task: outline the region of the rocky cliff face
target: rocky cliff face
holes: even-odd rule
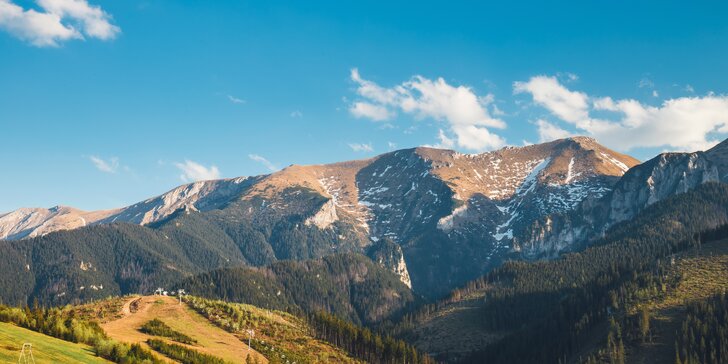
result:
[[[396,274],[405,285],[411,289],[412,288],[411,281],[406,262],[404,258],[404,254],[400,246],[388,239],[384,239],[375,243],[368,249],[367,254],[374,262]]]
[[[601,198],[586,198],[573,212],[551,215],[535,222],[519,244],[526,255],[533,256],[556,253],[562,250],[597,239],[602,236],[607,229],[617,223],[631,219],[648,206],[671,196],[689,191],[702,184],[709,182],[728,181],[728,142],[724,142],[705,152],[683,153],[664,153],[629,170],[614,186],[612,190]]]
[[[535,234],[550,235],[547,229],[534,234],[530,228],[545,216],[570,212],[586,200],[596,200],[611,193],[614,185],[624,173],[639,161],[605,148],[591,138],[577,137],[532,146],[507,148],[483,154],[462,154],[454,151],[429,148],[418,148],[396,151],[365,160],[322,165],[292,166],[267,176],[198,182],[178,187],[162,195],[121,209],[98,213],[70,212],[64,215],[39,211],[36,219],[16,218],[22,211],[0,216],[0,232],[4,238],[14,239],[87,225],[123,222],[152,226],[159,222],[174,218],[179,210],[211,216],[210,221],[229,230],[244,226],[255,226],[273,248],[262,261],[269,261],[274,254],[278,259],[303,259],[331,252],[355,250],[363,252],[384,239],[397,245],[399,250],[376,256],[376,261],[398,274],[413,289],[436,295],[477,276],[505,259],[531,253],[548,245],[533,243]],[[290,245],[297,242],[302,248],[291,252]],[[80,215],[87,216],[83,224],[70,221],[80,221]],[[238,243],[249,244],[249,238]]]

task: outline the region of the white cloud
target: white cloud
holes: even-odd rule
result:
[[[420,119],[429,118],[448,124],[448,132],[454,135],[453,139],[459,147],[474,150],[485,150],[498,148],[505,144],[505,140],[499,136],[490,132],[489,128],[505,128],[506,124],[501,120],[490,116],[486,107],[493,102],[492,94],[481,97],[475,94],[471,88],[464,86],[452,86],[442,78],[431,80],[417,75],[409,80],[391,88],[385,88],[362,78],[357,69],[352,69],[351,78],[358,86],[356,93],[365,100],[351,104],[350,111],[355,117],[365,117],[376,121],[391,120],[397,110]]]
[[[90,156],[89,158],[98,170],[107,173],[111,173],[113,174],[118,172],[119,166],[119,160],[117,157],[113,157],[106,160],[96,156]]]
[[[633,99],[614,100],[609,97],[590,97],[584,93],[568,90],[552,77],[537,76],[526,82],[517,82],[514,86],[515,93],[526,92],[531,94],[535,102],[548,110],[555,116],[572,125],[582,133],[590,135],[608,145],[621,150],[628,150],[639,147],[661,147],[673,150],[704,150],[717,143],[713,136],[716,133],[728,134],[728,96],[711,94],[701,97],[687,97],[665,100],[658,106],[647,105]],[[609,111],[608,115],[597,118],[590,115],[594,110]],[[553,132],[558,133],[544,125],[544,135]]]
[[[265,166],[269,171],[274,172],[278,170],[279,168],[274,164],[267,159],[259,155],[255,154],[249,154],[248,157],[252,160],[257,162]]]
[[[610,97],[604,97],[600,98],[591,99],[593,108],[597,110],[618,111],[617,105],[615,104],[614,100]]]
[[[455,145],[455,141],[447,136],[445,132],[441,129],[438,132],[438,138],[439,142],[436,144],[431,146],[431,147],[443,149],[452,149]]]
[[[241,99],[231,95],[227,95],[228,100],[232,103],[237,104],[244,104],[247,102],[243,99]]]
[[[397,144],[393,142],[389,141],[391,142],[388,142],[388,148],[391,150],[393,150],[397,148]]]
[[[351,80],[358,84],[357,93],[361,96],[374,102],[384,105],[394,105],[400,97],[400,93],[404,91],[398,87],[393,89],[389,89],[381,87],[374,82],[362,79],[357,68],[353,68],[350,75]]]
[[[385,121],[391,119],[394,115],[394,113],[389,111],[385,106],[378,105],[365,102],[354,102],[349,109],[351,114],[358,118],[367,118],[371,119],[375,121]]]
[[[353,151],[358,152],[372,152],[373,150],[371,143],[367,144],[361,143],[349,143],[348,145]]]
[[[686,86],[685,84],[684,90],[689,93],[694,93],[695,91],[693,87],[691,85],[687,84]]]
[[[62,42],[74,39],[85,39],[85,37],[107,40],[114,39],[121,31],[119,27],[111,23],[112,17],[98,6],[91,5],[85,0],[37,0],[36,2],[42,11],[31,9],[27,10],[9,0],[0,0],[0,28],[25,41],[39,47],[57,47]]]
[[[569,137],[573,135],[572,133],[542,119],[535,121],[538,128],[539,140],[541,142],[546,142]]]
[[[657,98],[658,96],[659,98],[659,94],[657,90],[653,90],[652,92],[652,96]]]
[[[184,182],[190,182],[206,180],[220,179],[220,172],[218,168],[213,165],[208,168],[196,162],[187,160],[183,163],[174,163],[175,166],[183,172],[180,176],[180,179]]]
[[[299,118],[303,117],[303,113],[301,111],[297,110],[290,112],[290,117],[293,118]]]
[[[555,77],[541,76],[532,77],[528,82],[514,82],[514,93],[530,93],[536,103],[545,107],[562,119],[569,122],[578,122],[584,120],[588,120],[587,105],[588,107],[588,96],[580,92],[573,92],[561,85]]]

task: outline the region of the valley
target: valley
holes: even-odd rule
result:
[[[633,1],[629,2],[459,1],[204,1],[0,0],[0,257],[0,364],[82,363],[159,364],[728,364],[728,71],[728,2]],[[20,353],[32,345],[33,359]]]

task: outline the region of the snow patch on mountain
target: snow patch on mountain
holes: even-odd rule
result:
[[[613,157],[603,152],[600,152],[600,155],[610,162],[616,166],[624,172],[626,172],[629,168],[627,165]]]
[[[564,181],[564,184],[567,184],[571,182],[571,181],[575,176],[573,171],[574,165],[574,160],[573,156],[570,160],[568,167],[567,174],[567,175]]]
[[[504,207],[498,206],[498,209],[508,215],[508,220],[496,227],[495,231],[492,235],[497,242],[497,246],[504,238],[513,239],[513,230],[510,225],[521,215],[520,209],[525,200],[526,196],[534,190],[538,181],[539,174],[548,166],[551,161],[550,157],[544,159],[533,161],[529,161],[528,165],[532,166],[531,170],[521,184],[516,190],[508,205]]]

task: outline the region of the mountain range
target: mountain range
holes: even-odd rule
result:
[[[444,361],[513,362],[553,361],[568,353],[574,362],[618,362],[626,347],[652,351],[663,359],[672,354],[644,346],[646,334],[638,332],[635,311],[644,306],[671,317],[658,339],[678,347],[675,326],[687,317],[683,306],[675,306],[676,296],[702,300],[725,289],[723,279],[727,258],[723,244],[728,234],[728,140],[704,152],[661,154],[643,163],[604,147],[589,137],[576,137],[473,155],[426,147],[394,151],[364,160],[305,166],[294,165],[268,175],[195,182],[121,209],[87,212],[68,207],[21,209],[0,216],[0,253],[5,259],[0,268],[0,297],[4,303],[23,305],[36,301],[53,306],[133,293],[147,294],[162,286],[184,287],[198,295],[310,315],[323,312],[391,334]],[[710,278],[703,290],[686,295],[684,286],[705,275]],[[705,261],[707,272],[693,269],[695,262]],[[698,341],[690,337],[681,339],[685,346]],[[609,338],[606,348],[594,338]]]
[[[187,260],[187,268],[178,271],[190,274],[239,265],[262,267],[280,260],[317,259],[331,254],[351,252],[366,254],[419,294],[434,299],[496,267],[504,261],[555,257],[562,252],[581,249],[604,234],[609,227],[631,218],[650,204],[710,181],[721,181],[728,172],[728,143],[722,143],[706,152],[662,154],[645,163],[602,146],[590,137],[576,137],[521,147],[511,147],[480,154],[462,154],[454,151],[422,147],[391,152],[370,159],[309,166],[293,165],[268,175],[195,182],[175,188],[159,196],[118,209],[85,212],[71,207],[23,208],[0,216],[0,237],[15,247],[67,237],[72,245],[76,236],[67,232],[91,229],[112,236],[131,230],[118,224],[137,225],[139,233],[163,239],[155,255],[162,263],[177,254],[186,258],[173,264],[160,263],[161,267],[175,266]],[[69,259],[79,265],[94,264],[95,256],[70,254]],[[23,265],[49,264],[25,257]],[[186,246],[190,249],[173,254],[170,250]],[[188,256],[204,248],[205,255]]]
[[[197,182],[180,186],[166,193],[123,208],[88,212],[62,206],[45,209],[34,208],[20,209],[0,216],[0,237],[9,241],[38,238],[57,231],[127,223],[153,228],[165,225],[181,213],[197,214],[218,225],[233,226],[251,225],[250,232],[260,232],[266,248],[255,253],[261,257],[241,259],[245,265],[262,266],[281,259],[311,259],[343,251],[368,252],[415,291],[427,296],[436,297],[500,264],[505,259],[526,258],[568,249],[567,245],[533,242],[525,237],[532,233],[532,225],[545,216],[568,213],[585,200],[596,200],[609,193],[622,175],[640,161],[604,147],[588,137],[575,137],[543,144],[508,148],[481,154],[462,154],[454,151],[422,147],[391,152],[370,159],[322,165],[301,166],[293,165],[269,175]],[[231,236],[229,230],[216,235],[208,231],[207,243],[220,246],[231,237],[239,247],[253,245],[249,236]],[[308,236],[294,248],[275,241],[292,233]],[[93,257],[76,257],[80,261],[93,261]],[[376,248],[389,246],[385,255]],[[381,240],[394,244],[377,244]]]

